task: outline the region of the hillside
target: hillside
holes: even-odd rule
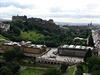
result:
[[[44,41],[46,45],[51,46],[58,46],[59,43],[56,43],[61,41],[57,39],[55,39],[55,37],[59,37],[62,33],[62,32],[59,26],[58,26],[54,23],[49,21],[45,21],[41,19],[35,20],[34,19],[31,21],[29,20],[28,22],[28,20],[24,22],[20,20],[13,21],[9,22],[5,22],[5,23],[9,23],[11,25],[10,30],[6,32],[2,32],[1,35],[7,38],[8,38],[13,41],[20,41],[24,40],[27,41],[29,40],[33,42],[34,43],[40,44],[44,44]]]
[[[50,47],[56,47],[62,44],[67,44],[71,45],[69,44],[80,45],[87,45],[86,42],[87,41],[82,40],[84,41],[76,40],[72,40],[76,37],[79,37],[87,39],[85,38],[89,37],[87,36],[91,34],[90,30],[86,29],[87,30],[78,30],[74,28],[68,28],[68,30],[65,30],[61,28],[53,22],[40,19],[35,18],[31,18],[33,19],[25,21],[24,22],[20,20],[19,20],[8,22],[4,22],[8,24],[9,23],[11,26],[9,31],[5,32],[1,32],[2,38],[3,36],[13,41],[23,41],[21,40],[27,41],[29,40],[33,42],[31,43],[41,44],[45,44]]]
[[[0,34],[0,39],[5,39],[5,37]]]

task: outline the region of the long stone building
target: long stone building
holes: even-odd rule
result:
[[[92,47],[81,46],[77,45],[78,46],[72,45],[64,45],[59,47],[58,48],[58,54],[64,56],[69,56],[80,57],[84,57],[85,54],[88,49],[94,50],[93,49]]]
[[[41,54],[46,51],[46,45],[38,45],[27,43],[23,44],[16,42],[9,42],[11,43],[6,43],[3,45],[1,45],[1,49],[4,50],[12,50],[23,51],[25,53],[34,54],[39,55],[37,54]]]

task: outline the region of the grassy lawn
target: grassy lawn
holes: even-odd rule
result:
[[[19,75],[41,75],[45,72],[42,70],[36,70],[28,68],[29,69],[26,69],[20,72]]]
[[[4,44],[4,42],[0,42],[0,45]]]
[[[19,35],[23,38],[30,40],[37,41],[39,39],[44,37],[44,35],[37,33],[35,32],[37,31],[29,31],[27,32],[21,32],[21,35]]]
[[[70,67],[68,73],[68,75],[73,75],[73,74],[75,67]]]
[[[6,38],[0,34],[0,39],[8,39]]]
[[[1,53],[0,54],[0,59],[4,59]]]
[[[4,44],[4,42],[1,42],[1,40],[9,40],[9,39],[5,37],[0,34],[0,40],[0,44]]]
[[[0,39],[4,39],[4,38],[0,33]]]

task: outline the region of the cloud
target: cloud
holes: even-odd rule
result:
[[[51,12],[56,12],[54,13],[58,12],[62,12],[63,10],[59,7],[52,7],[48,10]]]
[[[100,16],[98,15],[87,15],[83,14],[85,15],[77,14],[50,14],[45,17],[49,17],[62,18],[75,18],[79,19],[84,18],[92,18],[90,19],[95,18],[100,18]]]
[[[88,10],[92,9],[92,10],[98,7],[98,5],[96,4],[87,4],[87,9],[90,9]]]
[[[0,18],[4,18],[8,19],[9,18],[10,20],[13,15],[27,15],[29,17],[36,17],[46,19],[54,19],[54,21],[70,21],[70,19],[73,23],[73,21],[77,21],[78,22],[81,18],[81,22],[83,19],[84,21],[82,22],[94,20],[94,22],[98,22],[99,21],[100,23],[100,4],[99,6],[100,0],[85,0],[87,1],[83,0],[1,0],[0,5]]]
[[[5,7],[14,6],[18,8],[22,8],[23,9],[24,8],[28,8],[32,6],[30,5],[22,5],[19,3],[11,1],[12,2],[8,1],[3,1],[1,2],[0,3],[0,8]]]
[[[29,17],[29,14],[25,11],[28,9],[24,9],[18,8],[14,6],[11,6],[4,8],[5,7],[1,8],[0,9],[1,14],[0,12],[0,18],[5,19],[10,19],[11,21],[12,16],[17,15],[28,15]]]

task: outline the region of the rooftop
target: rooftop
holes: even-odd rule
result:
[[[42,48],[40,47],[44,46],[46,47],[46,45],[41,45],[31,44],[31,42],[30,41],[24,42],[26,41],[18,42],[12,42],[12,41],[8,43],[3,44],[6,45],[15,45],[20,46],[24,45],[26,47],[38,48]]]
[[[88,49],[86,50],[90,49],[93,50],[93,47],[86,46],[74,45],[63,45],[59,47],[61,48],[65,48],[74,49],[72,48],[77,49],[83,49],[81,50]]]

